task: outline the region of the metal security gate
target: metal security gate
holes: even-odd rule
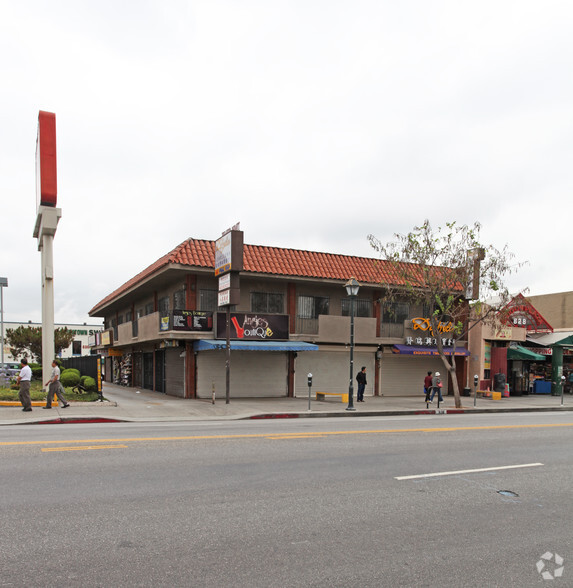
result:
[[[146,352],[142,354],[143,358],[143,383],[142,388],[149,390],[153,390],[154,383],[153,378],[153,353]]]
[[[155,350],[155,386],[154,390],[157,392],[165,393],[165,350]]]
[[[442,393],[447,395],[448,379],[445,375],[445,369],[442,360],[438,357],[418,357],[406,355],[383,354],[381,362],[381,393],[385,396],[420,396],[423,400],[423,388],[424,378],[429,370],[433,372],[439,371],[442,375],[443,388]]]
[[[348,392],[349,388],[350,362],[349,350],[333,351],[320,351],[299,352],[295,365],[295,397],[308,397],[307,373],[313,373],[312,397],[317,391],[330,392]],[[354,398],[356,398],[357,387],[356,376],[362,366],[366,366],[367,384],[365,391],[365,396],[372,396],[374,392],[375,373],[375,358],[374,353],[355,352],[354,357],[353,382]]]
[[[165,392],[170,395],[185,398],[185,371],[184,346],[165,350]]]
[[[287,371],[288,365],[286,352],[235,351],[231,350],[231,398],[266,397],[287,397]],[[217,399],[225,399],[226,389],[225,350],[199,351],[197,358],[197,398],[211,398],[214,384]]]

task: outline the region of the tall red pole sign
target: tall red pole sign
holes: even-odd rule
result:
[[[56,146],[56,122],[54,113],[39,111],[38,122],[38,129],[36,149],[36,198],[37,209],[40,205],[52,207],[56,207],[57,201],[57,169]]]
[[[42,313],[42,357],[46,359],[43,363],[43,382],[47,382],[50,377],[50,360],[55,356],[54,335],[54,280],[53,241],[61,214],[61,209],[57,207],[57,173],[56,150],[56,125],[54,113],[39,111],[38,120],[38,130],[36,146],[36,196],[37,214],[33,237],[38,239],[38,249],[41,253]]]

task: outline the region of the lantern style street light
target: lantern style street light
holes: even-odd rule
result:
[[[353,403],[353,380],[354,344],[354,328],[355,306],[355,301],[359,291],[360,285],[355,278],[351,278],[345,285],[348,297],[350,298],[350,369],[349,390],[347,411],[355,411]]]

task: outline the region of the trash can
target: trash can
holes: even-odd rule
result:
[[[504,392],[505,390],[506,382],[506,378],[505,374],[501,373],[497,373],[499,374],[494,374],[493,391],[500,392]]]
[[[466,397],[470,397],[471,395],[471,389],[468,387],[466,387],[463,389],[462,396]]]

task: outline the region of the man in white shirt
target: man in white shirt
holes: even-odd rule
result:
[[[31,368],[28,365],[27,359],[23,358],[21,361],[21,369],[17,381],[19,388],[19,399],[23,407],[22,411],[32,411],[31,403],[30,390],[32,374]]]
[[[48,386],[47,402],[45,407],[42,408],[47,409],[51,409],[54,396],[55,394],[59,400],[63,403],[63,408],[69,407],[69,404],[66,399],[64,395],[60,389],[60,370],[56,361],[57,360],[52,360],[52,370],[51,379],[44,385]]]

